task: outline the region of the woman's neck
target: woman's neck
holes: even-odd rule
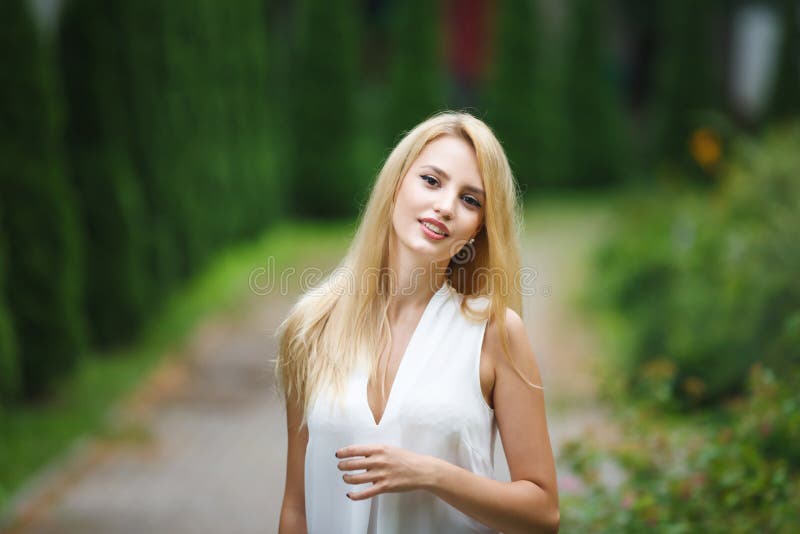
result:
[[[449,261],[435,263],[425,259],[421,259],[410,254],[401,252],[389,255],[388,270],[390,274],[391,286],[388,293],[390,308],[421,307],[425,305],[431,297],[447,280],[446,271]]]

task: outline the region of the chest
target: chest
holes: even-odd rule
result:
[[[378,368],[378,381],[370,380],[367,384],[367,400],[374,419],[380,421],[386,406],[388,397],[396,378],[409,341],[412,335],[412,331],[402,331],[397,335],[393,336],[393,340],[390,347],[385,351],[380,360]],[[495,379],[494,357],[484,343],[481,349],[478,378],[481,391],[484,401],[490,408],[494,409],[493,394]]]

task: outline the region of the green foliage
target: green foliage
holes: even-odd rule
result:
[[[86,303],[93,341],[102,345],[126,341],[135,334],[151,301],[147,265],[148,251],[146,237],[148,230],[141,191],[135,176],[127,139],[129,113],[124,101],[128,82],[117,2],[90,0],[73,0],[66,4],[61,20],[60,33],[61,74],[66,100],[66,147],[70,162],[69,174],[81,201],[81,213],[87,253],[86,274],[91,283],[87,285]]]
[[[124,80],[118,111],[124,114],[126,149],[143,198],[146,254],[145,260],[150,278],[151,294],[154,301],[169,293],[177,282],[186,262],[184,251],[180,244],[173,206],[177,203],[176,175],[169,175],[168,163],[175,148],[172,139],[175,134],[169,123],[165,102],[168,74],[165,58],[164,15],[165,4],[154,0],[143,0],[139,2],[114,2],[114,11],[119,13],[122,62],[116,74]],[[104,46],[101,42],[92,46]]]
[[[800,116],[800,62],[798,58],[800,54],[800,24],[798,24],[798,16],[799,12],[797,4],[794,0],[776,0],[781,26],[781,43],[778,54],[777,74],[769,104],[768,114],[775,118],[787,118]]]
[[[8,282],[5,277],[5,266],[7,253],[5,247],[5,240],[0,226],[0,406],[5,402],[16,398],[19,392],[20,386],[19,366],[17,350],[16,339],[5,297],[5,288]]]
[[[359,195],[371,178],[365,173],[356,172],[354,165],[354,119],[358,57],[359,20],[352,0],[333,0],[326,2],[306,0],[297,3],[296,59],[291,70],[290,122],[291,142],[289,147],[289,193],[293,212],[300,216],[321,217],[351,216],[357,213]]]
[[[135,171],[141,183],[147,214],[150,270],[161,285],[160,295],[166,294],[180,278],[198,269],[214,250],[234,239],[253,235],[284,214],[281,189],[274,171],[269,117],[266,22],[263,3],[253,0],[231,4],[181,1],[167,3],[145,0],[133,3],[120,1],[117,7],[122,26],[125,66],[123,71],[129,90],[124,94],[128,117],[127,143]]]
[[[691,132],[702,124],[702,114],[710,109],[720,109],[718,103],[722,101],[721,74],[712,58],[714,33],[712,24],[719,5],[719,0],[699,2],[688,0],[661,0],[656,5],[659,24],[657,31],[653,97],[651,101],[652,137],[650,150],[652,157],[659,161],[671,161],[687,168],[693,168],[688,149]]]
[[[613,446],[600,448],[587,441],[573,441],[564,448],[561,458],[584,482],[583,493],[562,499],[562,527],[569,532],[605,533],[631,532],[728,534],[758,532],[779,534],[794,532],[800,519],[800,384],[798,374],[778,380],[770,370],[755,365],[749,375],[749,395],[745,403],[730,410],[726,415],[729,423],[704,427],[693,423],[678,425],[654,419],[652,414],[635,411],[624,420],[625,435]],[[610,462],[621,467],[626,475],[620,487],[609,487],[600,476],[601,465]]]
[[[420,0],[403,2],[394,2],[389,6],[390,44],[391,57],[389,68],[389,79],[385,112],[386,144],[391,147],[398,141],[401,135],[445,106],[445,81],[443,76],[441,32],[442,7],[439,3]]]
[[[515,0],[499,3],[496,24],[493,34],[496,38],[494,58],[490,66],[485,98],[486,118],[502,141],[516,178],[523,192],[527,196],[544,186],[558,185],[564,179],[563,168],[565,162],[564,137],[564,123],[561,113],[563,103],[560,99],[557,85],[560,72],[558,66],[559,55],[554,52],[554,36],[545,30],[547,25],[536,8],[537,2],[530,0]]]
[[[619,182],[624,176],[626,154],[622,148],[630,144],[625,126],[618,95],[617,81],[610,69],[609,46],[602,6],[593,0],[571,0],[567,31],[563,86],[564,96],[563,120],[567,131],[564,139],[568,155],[565,183],[578,186],[602,186]]]
[[[618,366],[628,390],[652,400],[684,407],[714,403],[742,391],[748,369],[759,360],[783,371],[800,362],[800,284],[795,273],[800,272],[800,234],[800,185],[795,176],[800,164],[800,127],[770,133],[763,141],[740,141],[722,187],[712,198],[675,198],[661,194],[625,210],[625,226],[600,254],[598,267],[608,282],[595,292],[599,302],[611,307],[630,322],[632,342]]]
[[[48,55],[42,45],[25,1],[13,0],[1,3],[0,20],[4,21],[0,35],[0,73],[0,115],[3,127],[0,139],[0,210],[7,248],[6,279],[6,301],[11,313],[17,339],[23,394],[30,397],[46,393],[58,377],[74,367],[84,347],[85,327],[81,303],[83,276],[82,252],[73,195],[63,175],[58,137],[60,129]]]
[[[88,306],[96,341],[103,345],[127,341],[137,330],[147,309],[170,291],[180,278],[199,268],[214,250],[232,240],[255,234],[280,214],[280,196],[274,179],[268,131],[266,41],[263,5],[255,0],[226,5],[214,2],[98,2],[94,0],[73,0],[67,4],[61,22],[61,59],[68,114],[67,144],[71,158],[73,179],[80,193],[89,259]]]

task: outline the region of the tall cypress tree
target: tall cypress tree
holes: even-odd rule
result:
[[[16,339],[10,314],[6,304],[5,291],[8,282],[5,278],[5,265],[7,256],[4,237],[0,226],[0,406],[5,402],[14,400],[19,395],[20,385],[20,375]],[[0,222],[3,218],[0,214]]]
[[[128,152],[131,158],[133,169],[142,192],[145,215],[147,258],[154,300],[169,293],[178,281],[187,261],[176,220],[174,206],[179,203],[181,188],[171,164],[176,150],[173,141],[176,134],[167,107],[167,94],[172,76],[168,68],[165,50],[167,46],[164,12],[169,4],[156,0],[140,0],[136,2],[120,2],[116,7],[120,13],[125,81],[122,94],[126,117]]]
[[[237,55],[241,62],[238,83],[238,97],[235,112],[240,133],[240,160],[245,163],[243,188],[239,199],[247,208],[238,233],[244,236],[253,235],[280,218],[285,208],[285,203],[282,197],[280,182],[276,169],[277,150],[274,142],[276,137],[283,135],[273,118],[278,104],[273,101],[270,85],[282,83],[269,60],[270,34],[265,3],[261,0],[243,0],[235,11],[237,17],[230,26],[229,32],[234,33],[241,27],[240,51]]]
[[[0,159],[0,211],[7,241],[7,277],[6,296],[17,336],[23,395],[31,397],[46,393],[56,379],[72,370],[85,347],[85,325],[81,300],[83,292],[83,258],[73,193],[65,179],[61,160],[60,127],[49,56],[35,27],[26,0],[8,0],[0,3],[0,20],[4,21],[0,30]]]
[[[558,74],[558,55],[554,53],[553,36],[544,30],[536,0],[506,0],[499,4],[494,33],[496,40],[487,83],[484,89],[484,107],[487,119],[502,141],[521,189],[526,196],[533,190],[559,183],[563,178],[563,123],[561,115],[562,106],[557,90]]]
[[[67,4],[61,19],[60,43],[62,83],[66,93],[67,143],[72,181],[82,201],[82,219],[87,253],[86,272],[91,283],[87,285],[87,305],[93,339],[102,346],[128,340],[138,330],[150,303],[148,281],[145,213],[140,188],[133,169],[129,153],[125,91],[127,80],[120,29],[119,1],[73,0]]]
[[[721,94],[717,68],[712,60],[712,19],[717,6],[715,1],[696,2],[689,0],[664,0],[657,3],[660,25],[658,29],[656,66],[652,116],[653,131],[651,152],[654,159],[689,164],[688,142],[690,134],[700,123],[700,117],[704,111],[718,107],[721,99],[715,97]]]
[[[567,129],[566,144],[570,154],[566,182],[576,186],[602,186],[617,182],[623,178],[626,154],[623,147],[628,145],[627,132],[619,99],[619,89],[613,75],[604,11],[595,0],[572,0],[566,44],[564,88],[564,122]]]
[[[163,160],[165,175],[162,179],[170,179],[171,187],[167,194],[170,204],[168,212],[177,237],[177,243],[181,252],[180,274],[185,277],[196,271],[209,257],[218,225],[225,220],[225,211],[230,208],[225,193],[219,186],[220,174],[211,157],[216,151],[209,141],[211,127],[221,129],[224,136],[229,132],[222,116],[224,103],[206,98],[210,89],[207,83],[207,70],[219,52],[210,49],[208,26],[205,19],[209,2],[190,0],[175,0],[164,4],[162,13],[163,19],[164,59],[167,74],[163,102],[169,136],[166,141],[171,152],[168,158]],[[215,205],[220,211],[210,210],[207,200],[216,197]]]
[[[351,216],[357,212],[359,195],[370,178],[364,172],[355,169],[353,158],[354,121],[357,85],[359,20],[353,0],[332,0],[325,2],[305,0],[297,3],[296,60],[292,65],[291,78],[290,130],[291,134],[289,172],[291,204],[296,215],[322,217]]]
[[[446,100],[445,80],[443,75],[441,31],[441,3],[422,0],[413,0],[402,2],[393,2],[390,7],[389,25],[390,35],[390,54],[388,96],[385,110],[386,144],[391,147],[404,132],[444,107]]]
[[[224,216],[222,232],[217,234],[221,241],[217,244],[246,235],[251,235],[274,219],[281,208],[271,165],[274,158],[274,148],[270,142],[269,131],[267,40],[265,7],[260,0],[242,0],[236,3],[207,2],[203,11],[208,32],[207,62],[203,74],[209,103],[214,106],[214,117],[210,120],[208,153],[212,156],[216,174],[213,178],[221,193],[210,198],[213,208],[219,209],[222,198],[227,198],[228,208]]]

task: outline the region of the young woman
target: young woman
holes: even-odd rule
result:
[[[556,532],[560,526],[556,474],[546,421],[544,399],[538,367],[520,315],[521,307],[518,232],[520,219],[516,186],[504,152],[489,127],[468,113],[440,113],[415,127],[394,148],[380,171],[354,239],[343,261],[323,285],[303,295],[280,327],[277,372],[287,403],[288,449],[285,493],[280,518],[280,533],[385,533]],[[512,481],[502,482],[492,479],[495,430],[499,429]]]

